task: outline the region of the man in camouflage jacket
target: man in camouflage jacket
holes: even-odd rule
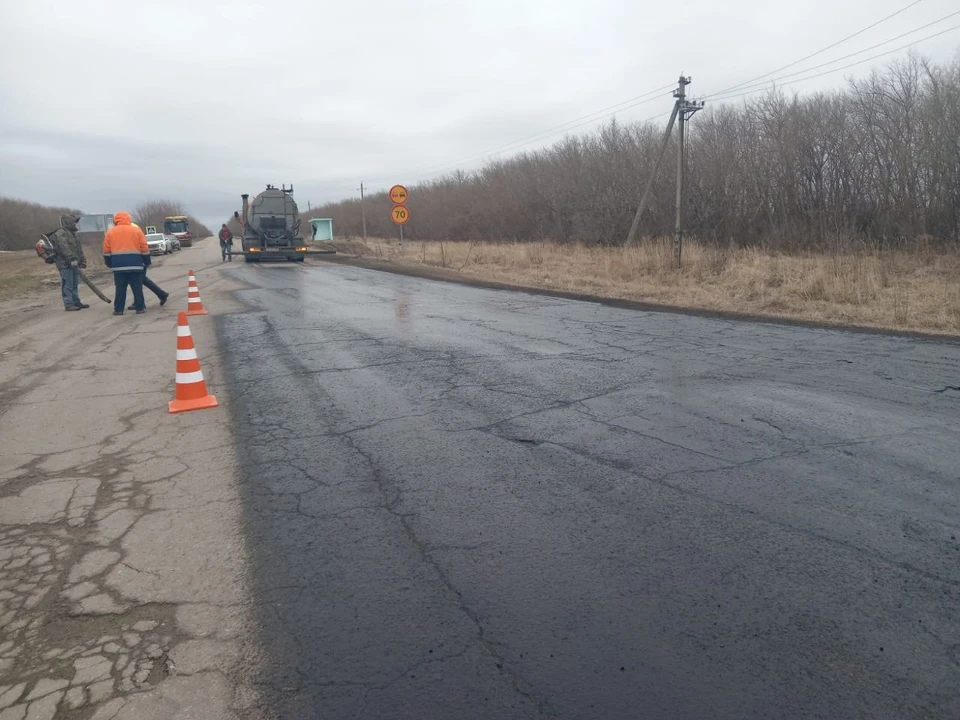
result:
[[[77,270],[86,268],[87,264],[82,246],[76,234],[79,217],[74,214],[67,214],[60,217],[61,228],[47,236],[55,249],[55,262],[61,276],[61,287],[62,297],[66,311],[76,311],[90,306],[81,302],[78,293],[79,276]]]

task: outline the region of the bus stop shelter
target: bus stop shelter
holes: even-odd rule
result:
[[[309,220],[312,227],[312,240],[321,241],[333,241],[333,222],[331,218],[313,218]]]

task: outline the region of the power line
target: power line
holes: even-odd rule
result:
[[[500,149],[511,146],[523,141],[556,131],[562,131],[569,125],[571,125],[608,111],[614,110],[614,112],[634,107],[657,98],[658,94],[672,88],[672,83],[644,94],[615,104],[593,112],[562,124],[549,128],[548,129],[503,145],[481,154],[485,154],[495,152]],[[627,107],[621,107],[619,106],[627,105]],[[627,103],[633,103],[628,106]],[[593,120],[587,120],[588,123]]]
[[[500,152],[506,152],[516,150],[546,139],[562,132],[567,132],[616,114],[616,113],[636,107],[650,101],[650,100],[627,106],[605,115],[598,116],[577,124],[566,127],[562,130],[541,136],[536,137],[525,142],[512,144],[509,148],[498,149],[498,151],[488,153],[475,156],[467,159],[487,158]],[[456,163],[444,166],[438,168],[421,174],[422,175],[428,175],[454,168],[467,160],[463,160]],[[642,124],[654,120],[670,113],[668,112],[661,112],[638,123]],[[663,96],[669,96],[669,93]],[[659,97],[652,99],[659,99]]]
[[[514,151],[564,132],[571,131],[615,114],[659,99],[664,90],[672,88],[673,83],[615,104],[553,127],[463,158],[459,160],[416,173],[409,173],[408,177],[419,176],[419,181],[423,181],[427,176],[454,169],[472,160],[487,158],[498,153]],[[759,83],[757,81],[793,67],[836,47],[864,33],[920,4],[924,0],[914,0],[909,4],[857,31],[798,60],[705,97],[717,101],[734,99],[753,94],[763,87],[770,83],[825,67],[882,46],[941,22],[960,13],[954,12],[937,20],[872,46],[825,63]],[[781,85],[789,85],[841,71],[899,51],[955,30],[959,25],[902,46],[847,65],[786,82]],[[663,112],[641,121],[645,123],[660,118],[670,113]],[[738,89],[748,91],[730,95],[725,94]]]
[[[619,109],[604,115],[597,115],[600,111],[583,117],[588,119],[582,122],[571,121],[534,136],[530,136],[524,141],[517,141],[500,146],[490,151],[471,156],[463,160],[428,171],[422,174],[433,174],[442,170],[453,169],[464,162],[481,157],[488,157],[500,151],[509,151],[516,150],[549,137],[558,133],[549,131],[561,128],[560,132],[567,132],[620,112],[646,103],[659,98],[657,96],[640,101],[624,107],[619,107],[622,103],[610,107],[618,107]],[[881,57],[892,54],[955,30],[960,29],[960,24],[898,47],[843,66],[781,83],[784,86],[820,77],[854,67]],[[784,75],[768,82],[777,82],[781,79],[788,78],[834,64],[843,60],[869,51],[937,24],[957,15],[960,11],[956,11],[941,18],[872,46],[811,68]],[[740,93],[718,97],[714,95],[709,97],[715,101],[723,101],[747,96],[755,93],[767,86],[766,82],[754,86],[744,83],[732,88],[743,87],[748,91]],[[849,39],[911,7],[923,0],[918,0],[910,5],[857,33],[845,39]],[[641,121],[642,124],[662,117],[670,113],[662,112]],[[807,56],[805,60],[833,47],[844,41],[839,41],[821,51]],[[804,61],[800,60],[781,69],[787,68]]]
[[[463,158],[453,163],[446,164],[413,174],[425,175],[430,174],[482,157],[487,157],[496,153],[516,149],[559,133],[568,131],[611,115],[658,99],[667,90],[673,87],[672,83],[643,94],[587,114],[553,127]]]
[[[783,86],[789,85],[807,80],[813,79],[857,66],[875,59],[889,55],[956,30],[960,28],[960,24],[926,37],[885,52],[878,54],[850,64],[805,77],[782,83]],[[752,90],[737,94],[720,97],[714,97],[712,100],[716,102],[744,97],[753,94],[762,90],[762,88]]]
[[[776,83],[781,80],[823,68],[878,48],[938,24],[952,17],[960,15],[960,11],[956,11],[936,20],[866,48],[815,66],[783,75],[760,83],[743,85],[737,89],[745,91],[755,88],[767,87],[771,83]],[[923,42],[928,37],[915,42]]]
[[[592,119],[571,127],[564,131],[572,130],[589,124],[598,120],[614,115],[621,110],[619,110]],[[643,124],[670,114],[670,111],[663,111],[641,121],[637,124]],[[532,144],[540,140],[547,139],[548,135],[546,137],[535,139],[511,149],[518,149],[521,147]],[[639,103],[620,109],[624,110],[630,109],[643,103]],[[669,93],[665,96],[671,95]],[[553,133],[554,135],[559,133]]]
[[[891,19],[915,6],[925,0],[915,0],[904,7],[864,28],[802,58],[779,68],[768,72],[751,79],[726,88],[705,97],[712,98],[717,96],[740,88],[761,79],[795,66],[860,35],[869,30]]]

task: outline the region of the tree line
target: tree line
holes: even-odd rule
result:
[[[902,247],[918,240],[943,246],[960,246],[960,54],[951,62],[938,65],[913,56],[834,91],[789,95],[777,89],[738,105],[710,103],[688,123],[684,210],[686,231],[700,240],[720,244],[805,249],[830,247],[853,240],[871,247]],[[419,240],[577,241],[589,244],[621,244],[626,238],[643,188],[654,165],[665,124],[621,124],[613,120],[593,133],[566,137],[550,147],[491,162],[473,172],[458,171],[410,188],[411,219],[404,233]],[[672,235],[674,225],[676,132],[654,182],[651,201],[640,225],[642,236]],[[332,217],[337,234],[355,236],[361,233],[360,199],[350,199],[316,208],[309,217]],[[367,234],[384,237],[396,235],[386,192],[366,197]]]
[[[33,248],[42,233],[48,233],[60,227],[60,216],[71,212],[84,215],[83,211],[71,208],[47,206],[19,199],[0,197],[0,250],[21,250]],[[153,225],[160,229],[163,225],[163,217],[170,215],[186,215],[195,236],[203,237],[211,234],[208,228],[186,212],[183,205],[177,201],[161,200],[141,202],[131,213],[133,220],[143,228]],[[84,239],[85,243],[92,240]]]
[[[60,216],[72,212],[81,212],[74,209],[62,207],[52,207],[17,199],[0,197],[0,250],[20,250],[32,248],[40,238],[40,233],[48,233],[60,227]]]

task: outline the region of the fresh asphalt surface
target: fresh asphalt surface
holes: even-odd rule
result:
[[[245,472],[246,510],[267,663],[264,687],[279,718],[491,718],[960,718],[960,358],[958,344],[631,311],[533,295],[485,290],[336,266],[240,265],[225,270],[250,286],[237,294],[251,311],[217,319]]]

